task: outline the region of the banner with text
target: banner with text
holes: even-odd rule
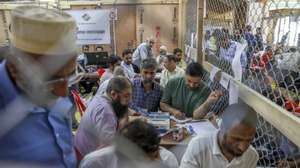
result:
[[[110,10],[72,10],[68,11],[65,11],[74,17],[77,23],[78,32],[77,33],[77,44],[81,45],[90,44],[109,44],[111,43],[110,30]]]

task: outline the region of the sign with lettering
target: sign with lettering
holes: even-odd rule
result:
[[[76,21],[77,25],[77,44],[81,45],[90,44],[109,44],[111,43],[110,30],[110,18],[111,10],[107,10],[98,9],[94,10],[75,10],[65,11],[74,17]]]

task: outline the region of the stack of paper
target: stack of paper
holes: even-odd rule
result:
[[[161,129],[166,129],[166,130],[170,129],[170,117],[169,113],[160,113],[157,112],[153,113],[149,113],[149,115],[147,117],[147,122],[155,126],[156,128]]]

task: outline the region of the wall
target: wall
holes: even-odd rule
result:
[[[152,36],[156,38],[157,43],[156,43],[154,48],[154,52],[157,56],[160,45],[164,45],[168,47],[168,52],[172,52],[174,48],[177,48],[178,44],[178,9],[178,4],[168,5],[137,5],[137,39],[138,43],[145,41],[148,37]],[[143,23],[141,26],[141,17],[143,17]],[[141,29],[143,29],[142,38],[141,35]],[[141,16],[141,12],[143,9],[143,16]]]
[[[135,1],[140,5],[135,5],[132,0],[131,2],[124,0],[122,1],[118,1],[118,5],[114,5],[105,4],[109,1],[103,1],[101,8],[105,9],[108,8],[116,7],[118,11],[118,19],[116,22],[116,38],[117,54],[121,55],[122,51],[127,48],[135,48],[139,44],[138,37],[138,25],[137,21],[139,19],[137,15],[138,7],[142,7],[145,9],[144,20],[145,30],[143,36],[143,40],[150,36],[155,36],[157,27],[160,27],[161,37],[160,39],[161,43],[167,46],[170,52],[178,46],[178,5],[177,0],[159,1],[155,0],[149,1]],[[81,2],[73,1],[67,4],[63,0],[61,6],[66,10],[90,9],[94,9],[97,7],[97,3],[93,2]],[[112,53],[113,49],[111,45],[104,45],[104,49]],[[6,9],[12,9],[19,4],[6,5]],[[173,21],[174,9],[176,7],[176,13],[177,20]],[[90,45],[90,52],[94,51],[95,45]],[[0,21],[0,39],[4,37],[1,34],[1,28],[3,27]],[[177,36],[174,40],[174,33]],[[174,31],[174,27],[176,27],[175,32]],[[113,32],[112,35],[113,38]]]

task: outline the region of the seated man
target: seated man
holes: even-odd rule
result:
[[[182,159],[180,168],[223,168],[227,167],[234,168],[256,168],[257,163],[258,159],[258,155],[254,148],[250,144],[255,137],[257,117],[255,111],[244,103],[240,103],[231,105],[225,110],[222,117],[222,121],[220,130],[211,134],[204,136],[200,136],[196,137],[190,142],[184,155]]]
[[[167,54],[167,47],[163,45],[159,48],[159,54],[156,58],[156,59],[158,66],[158,70],[156,71],[160,72],[162,71],[164,66],[163,65],[163,61],[165,57]]]
[[[130,79],[134,78],[136,75],[132,62],[132,50],[128,49],[127,49],[123,51],[122,56],[123,61],[121,62],[121,66],[124,70],[126,76]]]
[[[206,85],[201,79],[203,76],[203,69],[201,65],[197,63],[192,63],[187,67],[185,77],[180,78],[172,79],[168,82],[165,88],[163,96],[160,103],[161,110],[168,112],[173,115],[177,118],[192,117],[198,119],[204,118],[209,111],[210,107],[217,101],[222,94],[220,91],[216,91],[210,92],[210,89]]]
[[[185,73],[184,70],[176,65],[176,57],[173,55],[168,55],[164,58],[163,63],[164,61],[164,70],[162,72],[160,80],[160,85],[163,87],[165,87],[169,80],[175,78],[179,77],[183,77]]]
[[[177,66],[178,66],[183,69],[186,69],[187,65],[184,59],[185,58],[181,58],[183,57],[183,53],[181,49],[177,48],[175,49],[174,49],[173,53],[177,59]]]
[[[107,89],[107,87],[109,83],[110,79],[109,79],[105,81],[99,86],[98,90],[97,88],[97,93],[95,94],[101,94],[99,95],[104,94],[105,94]],[[125,77],[125,73],[122,67],[120,66],[116,67],[114,70],[113,77],[117,77],[120,76]]]
[[[109,79],[113,77],[113,74],[115,67],[120,66],[121,62],[121,58],[117,56],[110,56],[108,60],[108,67],[103,74],[100,79],[100,84],[104,82],[104,81]]]
[[[154,81],[157,67],[156,59],[150,58],[142,61],[141,68],[141,78],[135,78],[133,81],[133,96],[131,104],[130,102],[130,107],[138,112],[140,108],[141,109],[145,109],[149,112],[154,112],[158,111],[160,100],[162,96],[163,92],[163,91],[159,84]]]
[[[87,155],[81,163],[80,166],[82,168],[125,168],[153,167],[155,166],[156,168],[160,167],[177,168],[179,167],[178,162],[174,154],[167,150],[159,146],[160,138],[158,133],[155,127],[140,120],[135,120],[123,128],[120,132],[123,137],[118,137],[114,146],[107,147],[96,151]],[[122,143],[126,143],[126,147],[122,147]],[[160,165],[156,165],[158,161],[162,163]],[[130,164],[135,163],[134,166]]]
[[[116,132],[122,125],[120,121],[128,119],[128,104],[131,99],[132,93],[132,86],[130,82],[127,78],[123,77],[115,77],[110,80],[105,95],[98,94],[94,97],[89,105],[86,110],[82,118],[77,131],[75,138],[75,146],[82,157],[89,153],[97,149],[110,145],[111,141],[113,138]]]

